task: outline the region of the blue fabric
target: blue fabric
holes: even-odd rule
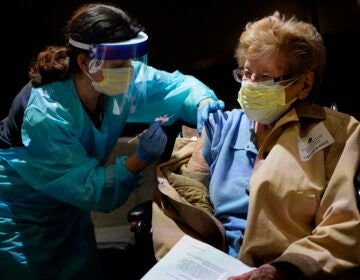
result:
[[[246,219],[249,199],[247,193],[249,186],[249,182],[253,169],[255,160],[258,152],[256,147],[253,126],[253,122],[247,118],[241,109],[233,109],[235,110],[222,112],[220,111],[210,114],[208,122],[205,122],[206,136],[203,149],[203,154],[210,167],[211,177],[209,188],[210,198],[215,211],[215,215],[224,225],[229,254],[236,257],[240,248],[246,224]]]
[[[0,279],[52,279],[56,275],[57,279],[101,279],[96,252],[95,236],[90,217],[90,210],[110,212],[125,202],[128,198],[141,175],[135,175],[128,171],[124,164],[126,157],[117,158],[115,163],[107,167],[103,166],[113,148],[127,121],[146,122],[151,123],[157,116],[175,114],[171,121],[181,118],[196,125],[196,108],[201,99],[210,97],[216,99],[212,90],[190,76],[184,76],[179,72],[169,73],[148,67],[145,74],[146,88],[136,81],[132,84],[128,95],[104,96],[104,112],[100,130],[95,127],[77,95],[73,79],[51,83],[38,88],[33,88],[24,116],[22,132],[24,146],[0,151]]]
[[[15,97],[12,103],[7,117],[6,117],[0,121],[0,148],[8,148],[16,146],[22,146],[21,135],[21,127],[25,109],[29,99],[31,92],[32,87],[31,82],[28,82],[20,91]]]
[[[132,97],[135,96],[135,111],[130,110],[127,122],[142,122],[146,121],[150,123],[157,117],[165,115],[174,115],[165,125],[173,124],[178,118],[190,124],[197,125],[197,111],[199,102],[206,98],[210,98],[218,100],[213,91],[198,80],[194,76],[184,75],[178,71],[171,73],[155,69],[151,66],[147,66],[146,75],[144,78],[146,82],[146,96],[143,91],[139,90],[134,94],[130,94]]]

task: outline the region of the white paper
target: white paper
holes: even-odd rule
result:
[[[156,265],[151,268],[141,280],[225,280],[229,277],[235,275],[240,275],[253,269],[255,269],[246,265],[237,259],[203,242],[197,240],[185,234],[176,244]]]

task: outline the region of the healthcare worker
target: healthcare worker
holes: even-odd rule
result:
[[[93,226],[90,216],[90,211],[110,212],[126,201],[145,167],[155,161],[163,152],[167,139],[158,121],[154,121],[157,117],[175,115],[169,119],[169,124],[179,119],[195,125],[199,116],[199,128],[209,112],[223,107],[212,90],[195,78],[176,71],[171,73],[149,67],[146,62],[148,37],[140,26],[135,23],[121,10],[113,6],[101,4],[91,4],[78,8],[66,25],[67,47],[55,60],[51,60],[55,47],[46,48],[31,66],[30,75],[33,86],[24,114],[21,137],[24,146],[0,150],[0,279],[38,280],[43,279],[102,279]],[[134,155],[118,157],[114,164],[104,167],[106,161],[123,129],[126,122],[148,122],[150,126],[140,139],[138,147]],[[43,84],[42,75],[46,64],[52,65],[53,81]]]

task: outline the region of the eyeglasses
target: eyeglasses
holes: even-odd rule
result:
[[[292,79],[291,75],[284,75],[279,77],[275,77],[271,75],[264,73],[257,75],[254,74],[248,70],[246,70],[242,67],[233,70],[233,75],[236,82],[241,83],[244,81],[253,79],[254,80],[258,82],[271,82],[276,83],[282,81],[287,81]]]

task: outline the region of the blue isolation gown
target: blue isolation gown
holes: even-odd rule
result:
[[[229,256],[237,257],[241,245],[246,224],[246,220],[248,209],[249,198],[248,194],[249,188],[249,181],[253,170],[256,157],[258,153],[253,126],[253,121],[249,120],[241,109],[233,109],[233,111],[218,112],[209,115],[209,121],[205,123],[206,135],[203,148],[203,154],[205,159],[210,167],[211,177],[209,188],[210,198],[214,208],[214,215],[221,221],[224,226]]]
[[[134,73],[138,80],[134,80],[127,93],[114,96],[104,96],[104,107],[101,128],[97,129],[86,112],[76,92],[73,78],[44,85],[38,88],[33,88],[24,117],[22,129],[23,147],[0,150],[0,279],[38,280],[43,279],[101,279],[94,232],[90,216],[90,211],[110,212],[124,203],[128,198],[141,175],[134,175],[124,167],[125,156],[117,158],[114,164],[104,167],[106,161],[123,129],[126,122],[141,122],[150,123],[158,116],[176,114],[170,119],[169,124],[181,119],[196,126],[197,106],[201,99],[210,98],[217,99],[213,91],[193,77],[184,75],[177,71],[171,73],[160,71],[148,66],[146,71],[136,74],[139,69],[135,64]]]

